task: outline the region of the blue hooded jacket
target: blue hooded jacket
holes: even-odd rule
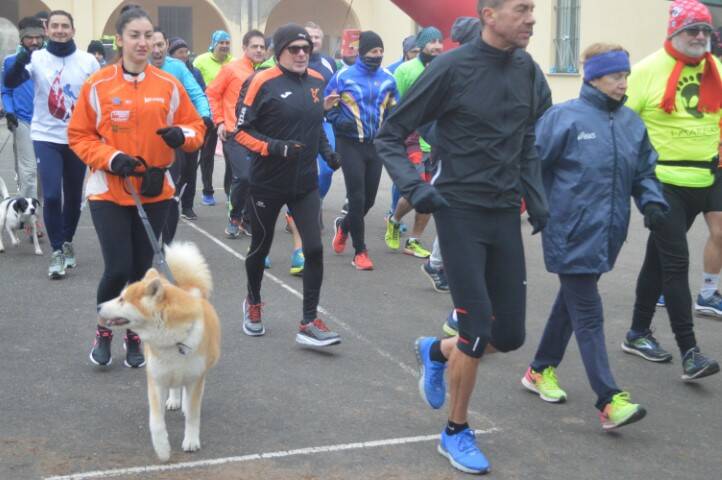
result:
[[[349,138],[362,143],[369,143],[373,141],[384,119],[389,115],[390,111],[396,104],[399,98],[395,80],[392,74],[382,67],[372,72],[362,61],[357,61],[354,65],[339,71],[334,75],[328,84],[325,91],[326,96],[335,91],[342,97],[337,106],[326,112],[326,118],[332,124],[336,137]]]
[[[28,79],[18,86],[14,88],[5,87],[5,75],[15,63],[16,55],[9,55],[4,59],[3,66],[2,83],[1,87],[3,105],[7,113],[12,113],[20,120],[26,123],[31,123],[33,113],[34,85],[32,79]]]
[[[666,211],[668,207],[663,195],[661,186],[654,173],[657,155],[650,143],[645,125],[632,110],[613,100],[589,84],[584,84],[579,98],[554,106],[545,113],[536,125],[536,146],[541,159],[544,187],[548,198],[550,218],[542,234],[544,257],[547,271],[561,274],[601,274],[611,270],[627,236],[630,216],[630,196],[634,197],[640,212],[649,203],[657,203]]]
[[[198,113],[202,117],[211,117],[210,107],[206,96],[193,74],[182,61],[172,57],[166,57],[163,65],[161,69],[172,75],[181,82]]]

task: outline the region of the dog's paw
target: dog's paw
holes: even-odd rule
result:
[[[11,238],[11,243],[13,247],[18,247],[20,243],[19,240]]]
[[[183,441],[182,446],[183,451],[188,452],[194,452],[200,450],[201,446],[199,438],[190,438],[186,436]]]
[[[155,453],[160,461],[166,462],[170,459],[171,449],[167,439],[166,438],[165,442],[158,442],[158,444],[154,444]]]
[[[36,251],[35,249],[35,254],[40,256],[44,255],[43,254],[42,250],[38,249]]]
[[[181,406],[181,402],[180,398],[176,398],[170,397],[166,402],[166,409],[170,411],[172,411],[179,410]]]

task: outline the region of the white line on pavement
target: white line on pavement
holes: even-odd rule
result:
[[[110,478],[129,475],[136,475],[146,473],[156,473],[204,467],[212,467],[227,464],[297,456],[330,453],[352,450],[356,450],[389,446],[402,445],[433,441],[439,438],[438,434],[430,435],[396,438],[362,442],[313,447],[246,455],[168,464],[150,465],[144,466],[78,473],[61,476],[46,477],[45,480],[81,480],[101,478]],[[486,435],[500,431],[496,427],[484,430],[475,430],[476,435]]]

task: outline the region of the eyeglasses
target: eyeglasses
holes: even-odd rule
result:
[[[694,27],[687,28],[683,30],[690,36],[693,37],[697,37],[701,33],[707,37],[711,35],[712,29],[706,26],[696,26]]]
[[[310,50],[311,52],[311,47],[308,45],[291,45],[293,46],[288,46],[287,49],[292,55],[298,55],[302,50],[304,54],[309,54]]]

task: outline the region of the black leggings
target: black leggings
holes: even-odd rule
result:
[[[104,271],[97,292],[97,305],[118,296],[126,284],[139,280],[152,265],[153,251],[135,206],[123,206],[107,201],[89,201],[91,217],[99,239],[104,262]],[[158,237],[170,206],[175,201],[167,200],[162,202],[143,204],[153,230]]]
[[[374,204],[381,176],[383,164],[372,143],[361,143],[340,137],[336,138],[336,147],[342,158],[342,167],[346,188],[346,193],[348,201],[348,213],[344,218],[342,225],[343,231],[350,233],[356,254],[366,250],[364,217]]]
[[[200,155],[200,161],[201,175],[203,186],[203,194],[208,195],[213,195],[214,191],[212,180],[214,167],[216,144],[217,146],[217,132],[216,128],[211,128],[206,130],[206,133],[203,146]]]
[[[180,199],[182,208],[192,208],[196,185],[197,172],[199,151],[189,152],[185,152],[180,149],[176,149],[175,154],[176,159],[169,169],[170,174],[176,187],[176,195],[181,194],[180,190],[184,189]],[[162,231],[163,244],[169,244],[173,241],[179,220],[178,201],[173,201],[168,210],[167,220],[163,226]]]
[[[229,215],[230,219],[241,220],[248,195],[251,158],[248,150],[233,139],[229,139],[223,143],[224,158],[230,167],[228,171],[232,173],[230,184],[230,199],[231,209]]]
[[[679,350],[683,353],[697,345],[693,328],[692,303],[689,282],[689,252],[686,234],[699,213],[706,213],[710,211],[722,211],[722,185],[719,178],[711,188],[688,188],[664,184],[664,195],[670,207],[663,224],[649,235],[644,262],[638,278],[632,325],[632,329],[638,332],[644,332],[650,328],[658,297],[662,292],[665,297],[666,308]]]
[[[526,272],[519,212],[513,211],[452,208],[448,207],[434,213],[441,250],[444,256],[444,266],[459,324],[458,348],[467,355],[477,358],[482,356],[488,342],[497,350],[507,352],[520,348],[524,344],[525,333]]]
[[[303,321],[308,322],[316,319],[323,274],[323,252],[319,221],[320,197],[317,189],[301,197],[289,198],[282,198],[251,193],[247,204],[251,223],[252,239],[246,263],[249,302],[256,304],[261,302],[260,290],[264,271],[264,263],[272,244],[276,221],[283,205],[287,205],[293,213],[293,218],[302,240],[305,260],[303,275]]]

